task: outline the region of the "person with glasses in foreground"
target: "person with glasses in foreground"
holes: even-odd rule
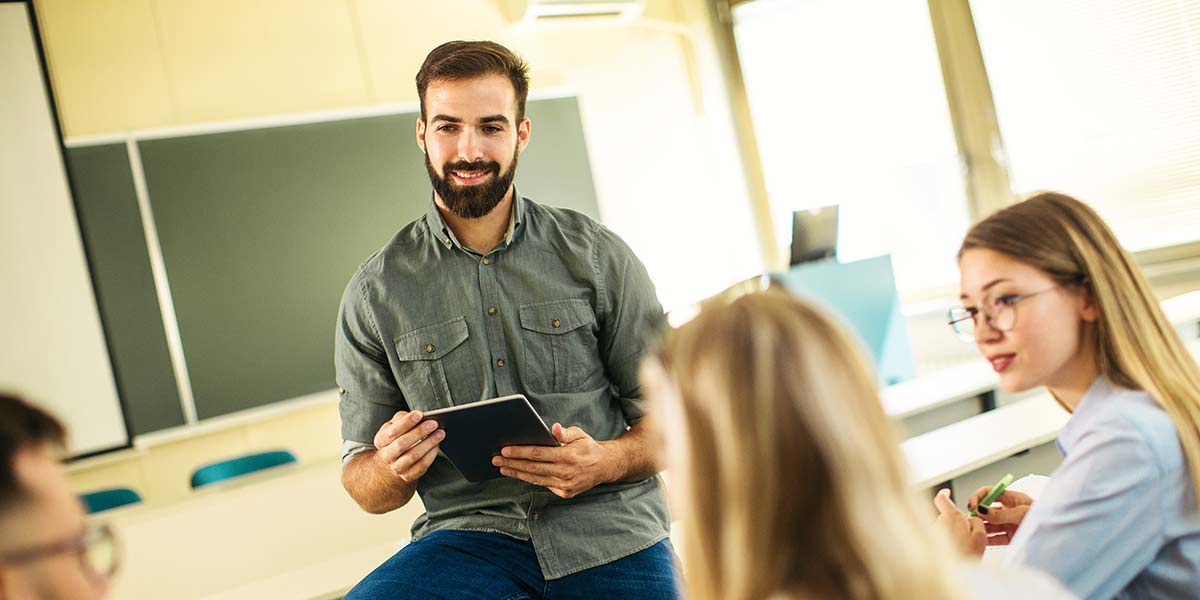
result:
[[[79,497],[72,491],[57,455],[64,447],[65,431],[54,417],[14,396],[0,394],[0,600],[33,600],[56,599],[87,600],[102,598],[106,595],[109,579],[116,567],[116,547],[108,528],[88,526]]]
[[[1037,500],[1011,490],[999,496],[999,506],[980,507],[991,544],[1011,545],[1006,562],[1036,568],[1053,576],[1082,598],[1200,598],[1200,512],[1196,503],[1200,486],[1200,370],[1162,310],[1133,260],[1094,210],[1078,200],[1058,193],[1041,193],[987,217],[969,231],[958,254],[963,307],[950,310],[950,325],[990,361],[1005,392],[1020,392],[1044,385],[1071,416],[1056,440],[1064,459]],[[935,500],[941,521],[964,546],[982,554],[982,548],[972,544],[969,521],[942,492]],[[990,489],[985,486],[971,495],[967,505],[973,508]]]
[[[942,532],[915,524],[928,518],[908,480],[892,423],[884,413],[871,367],[856,341],[825,314],[776,287],[702,309],[695,318],[668,334],[656,356],[645,361],[640,377],[657,425],[668,469],[668,497],[681,526],[683,569],[688,600],[821,599],[843,600],[1072,598],[1050,578],[1023,569],[997,572],[959,560]]]

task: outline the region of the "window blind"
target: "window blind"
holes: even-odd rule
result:
[[[1019,194],[1046,188],[1072,194],[1093,205],[1130,250],[1143,250],[1200,240],[1200,3],[1193,0],[971,0],[971,8],[991,85],[1014,188]]]

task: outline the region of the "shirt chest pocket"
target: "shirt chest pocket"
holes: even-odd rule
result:
[[[457,397],[459,403],[475,401],[479,395],[478,375],[467,341],[469,337],[468,325],[462,316],[449,321],[416,329],[398,336],[394,341],[399,361],[397,380],[410,410],[426,411],[453,405]]]
[[[595,377],[603,373],[597,344],[595,315],[589,303],[581,298],[555,301],[521,305],[519,311],[524,353],[522,380],[525,386],[533,391],[548,393],[573,391]]]

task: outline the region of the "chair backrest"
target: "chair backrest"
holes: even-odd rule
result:
[[[295,455],[289,451],[283,450],[256,453],[225,460],[200,467],[193,472],[191,479],[191,487],[196,488],[212,484],[274,467],[297,462]]]
[[[81,494],[80,497],[86,508],[88,515],[128,505],[142,502],[141,496],[133,489],[123,487],[119,488],[103,489]]]

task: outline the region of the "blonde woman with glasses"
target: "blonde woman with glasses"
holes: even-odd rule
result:
[[[955,565],[956,556],[937,530],[916,524],[932,518],[922,512],[908,481],[892,427],[881,406],[873,373],[857,344],[826,315],[779,289],[745,295],[729,303],[706,309],[666,338],[658,354],[643,367],[643,389],[651,400],[663,438],[670,479],[669,498],[681,521],[686,595],[690,600],[750,600],[773,598],[860,600],[990,598],[1070,598],[1050,579],[1023,570],[1001,574]]]
[[[1041,193],[992,215],[969,230],[958,256],[964,306],[950,312],[950,325],[975,344],[997,372],[1002,389],[1015,393],[1044,385],[1071,416],[1056,440],[1064,459],[1035,503],[1029,496],[1009,491],[999,497],[1000,506],[980,507],[994,544],[1011,544],[1008,562],[1039,569],[1053,576],[1082,598],[1200,598],[1200,513],[1196,510],[1200,478],[1200,372],[1132,259],[1093,210],[1076,199],[1056,193]],[[944,523],[962,540],[965,518],[943,496],[936,501]],[[967,505],[974,506],[989,490],[983,487],[971,496]]]

